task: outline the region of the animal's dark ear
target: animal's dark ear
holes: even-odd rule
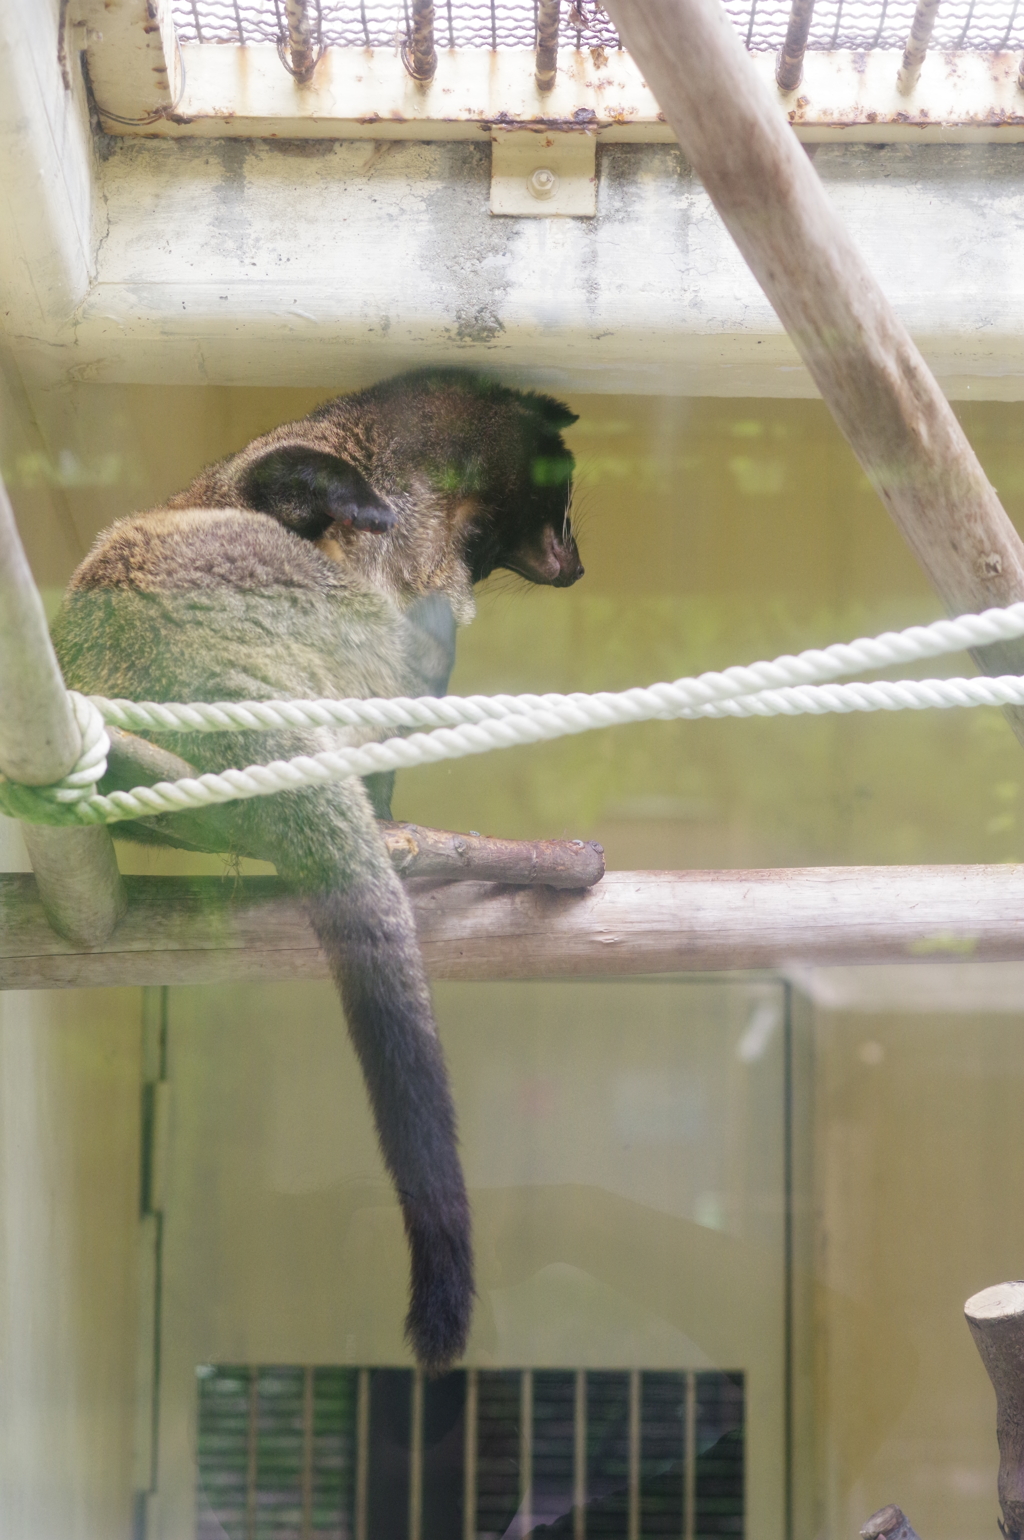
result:
[[[297,445],[274,448],[246,467],[239,480],[240,497],[248,507],[268,514],[305,539],[317,540],[333,524],[365,531],[383,532],[392,527],[397,517],[393,509],[377,496],[359,471],[338,457],[305,446]]]
[[[570,411],[566,405],[547,395],[537,394],[532,398],[535,403],[538,414],[546,427],[555,431],[559,431],[570,426],[579,420],[578,415]]]

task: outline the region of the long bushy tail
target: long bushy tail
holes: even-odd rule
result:
[[[313,927],[329,960],[368,1089],[382,1152],[398,1191],[411,1253],[411,1301],[405,1330],[418,1360],[426,1369],[441,1370],[463,1354],[468,1333],[474,1290],[469,1206],[457,1150],[455,1111],[409,905],[396,877],[379,871],[346,880],[344,886],[307,895]]]

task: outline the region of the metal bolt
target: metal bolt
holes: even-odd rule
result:
[[[534,198],[542,200],[550,199],[557,190],[558,182],[558,176],[549,168],[542,167],[534,170],[527,179],[527,190]]]

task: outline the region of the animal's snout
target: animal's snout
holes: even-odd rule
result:
[[[567,542],[557,542],[555,555],[558,565],[558,574],[553,580],[553,586],[562,587],[571,586],[583,576],[585,571],[574,539],[570,536]]]
[[[536,583],[548,586],[565,587],[571,586],[583,575],[584,571],[574,537],[567,531],[558,531],[547,525],[538,535],[524,545],[505,564],[512,570]]]

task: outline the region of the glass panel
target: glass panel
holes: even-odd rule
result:
[[[413,1371],[208,1366],[199,1373],[198,1539],[329,1535],[344,1540],[363,1529],[356,1483],[349,1481],[328,1506],[318,1499],[323,1460],[313,1415],[302,1417],[303,1394],[312,1414],[318,1382],[344,1376],[353,1393],[361,1378],[368,1386],[366,1532],[399,1540],[442,1540],[462,1534],[485,1540],[521,1533],[628,1540],[631,1534],[679,1539],[744,1534],[743,1375],[712,1372],[455,1371],[426,1382]],[[356,1394],[331,1400],[331,1431],[358,1469],[360,1436]],[[596,1380],[598,1425],[591,1435],[587,1385]],[[282,1410],[289,1422],[283,1439],[274,1432]]]
[[[408,1268],[399,1212],[380,1166],[360,1078],[327,986],[275,986],[237,989],[170,992],[167,1064],[175,1107],[164,1211],[160,1420],[160,1534],[185,1534],[198,1500],[201,1535],[286,1536],[318,1523],[359,1540],[423,1540],[552,1532],[612,1537],[784,1535],[785,1490],[786,1105],[785,996],[779,985],[659,981],[441,986],[438,1015],[453,1075],[476,1232],[479,1292],[467,1371],[432,1381],[413,1374],[401,1336]],[[360,1382],[368,1409],[360,1435]]]

